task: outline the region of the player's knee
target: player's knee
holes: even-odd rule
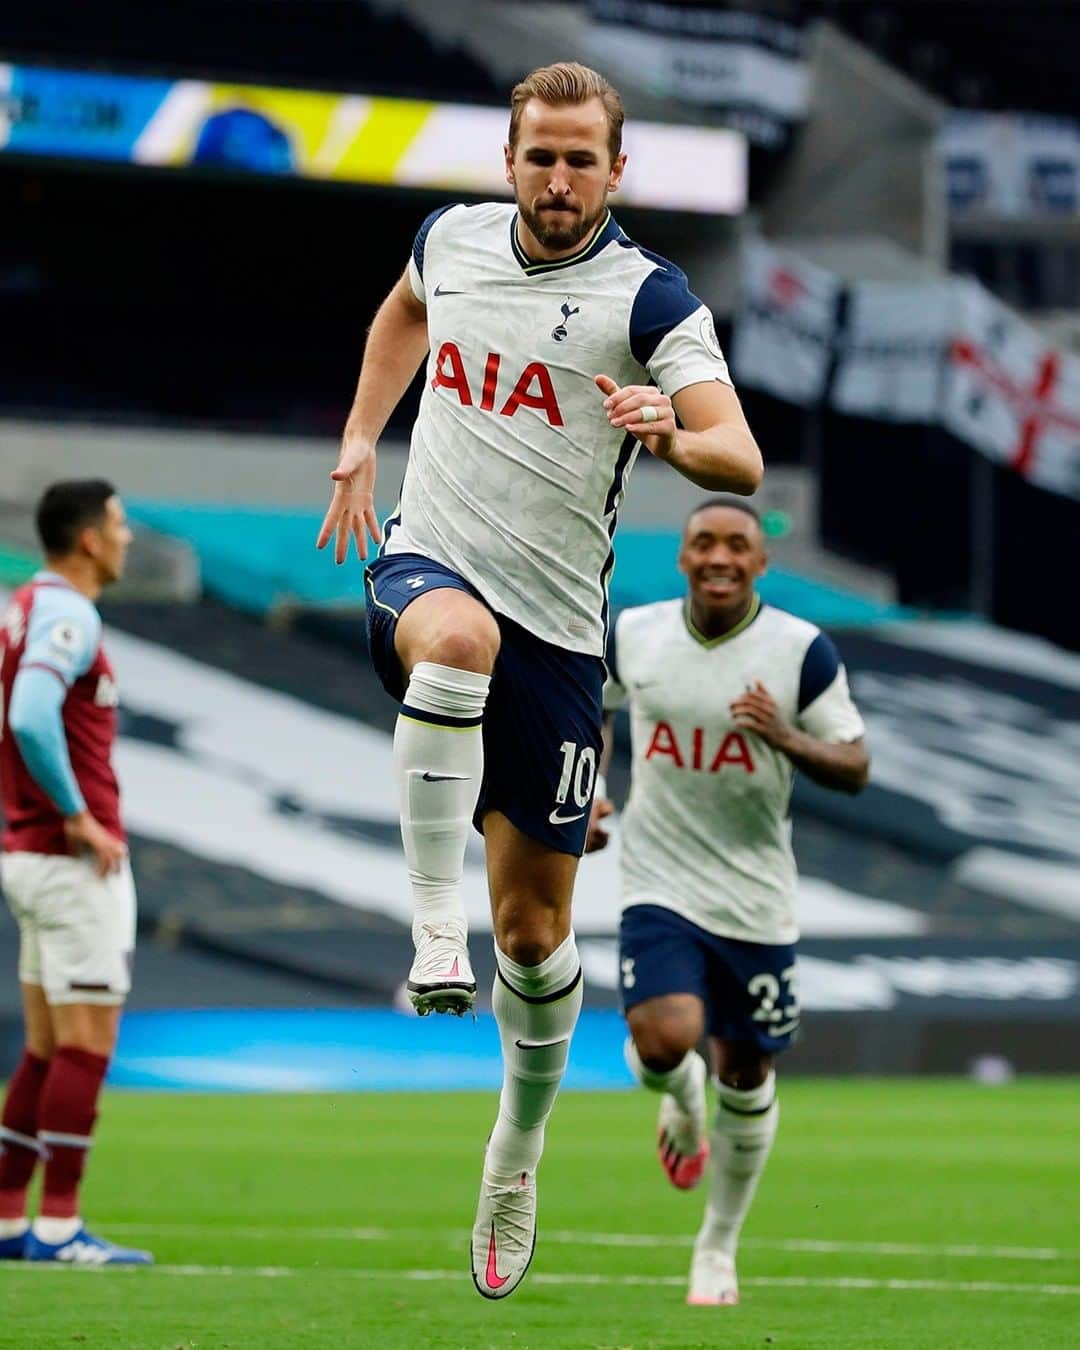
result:
[[[481,616],[475,623],[438,629],[429,635],[411,665],[421,660],[458,669],[487,674],[492,670],[499,647],[499,631],[493,620],[481,611]]]
[[[686,1018],[646,1017],[635,1020],[631,1017],[630,1030],[639,1055],[646,1067],[654,1072],[666,1072],[676,1067],[697,1044],[701,1030],[691,1025]]]
[[[500,950],[513,961],[523,966],[537,966],[550,957],[567,937],[569,929],[567,919],[558,906],[537,902],[527,906],[499,906],[496,910],[496,938]]]
[[[433,644],[425,659],[434,663],[458,669],[487,674],[492,669],[497,651],[497,643],[492,642],[488,634],[458,631],[441,635]]]
[[[428,662],[483,674],[491,672],[500,647],[501,637],[497,622],[491,612],[476,599],[451,589],[442,589],[419,598],[405,610],[398,623],[395,635],[395,651],[407,677],[419,662]]]
[[[716,1076],[725,1085],[738,1091],[747,1091],[761,1086],[766,1080],[774,1061],[773,1056],[759,1052],[756,1047],[729,1042],[719,1042],[715,1059]]]
[[[523,871],[510,878],[504,877],[495,889],[492,904],[493,925],[497,946],[510,959],[524,966],[538,966],[555,952],[570,934],[570,918],[569,897],[560,895],[557,884],[543,878],[538,870]],[[485,817],[485,832],[490,847],[490,817]]]
[[[499,938],[499,948],[508,957],[517,964],[527,967],[539,965],[549,957],[559,945],[552,934],[538,931],[534,928],[510,928],[502,933]]]

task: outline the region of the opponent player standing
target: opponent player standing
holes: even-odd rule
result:
[[[101,645],[101,622],[94,603],[103,588],[121,577],[131,536],[120,499],[106,481],[57,482],[46,491],[37,508],[37,525],[48,567],[13,594],[0,631],[0,784],[5,822],[0,880],[20,931],[19,969],[25,1025],[25,1050],[8,1086],[0,1123],[0,1257],[88,1265],[151,1263],[150,1253],[118,1247],[88,1232],[79,1216],[79,1187],[96,1120],[98,1097],[114,1046],[123,1002],[128,991],[135,932],[135,895],[120,814],[118,785],[109,760],[116,728],[117,689],[112,668]],[[37,1163],[44,1171],[40,1210],[31,1227],[27,1222],[26,1191]]]
[[[472,1249],[473,1277],[481,1294],[495,1299],[513,1292],[529,1266],[535,1238],[536,1168],[581,1003],[581,968],[571,928],[571,891],[585,836],[601,741],[601,700],[611,542],[624,485],[640,445],[705,488],[751,492],[762,477],[761,457],[736,399],[709,315],[677,268],[631,243],[612,219],[605,201],[623,176],[622,107],[617,91],[585,66],[562,64],[535,71],[513,91],[505,170],[517,205],[451,206],[428,217],[417,235],[407,269],[373,321],[319,546],[336,536],[336,559],[343,562],[353,535],[361,558],[380,533],[373,506],[376,440],[426,352],[430,354],[400,504],[388,522],[382,550],[366,574],[370,648],[384,686],[402,703],[394,743],[403,839],[414,894],[416,955],[407,986],[418,1012],[464,1012],[476,1000],[461,893],[463,854],[472,817],[484,832],[498,970],[492,999],[506,1065],[499,1113],[487,1147]]]
[[[863,723],[850,697],[845,672],[832,641],[809,623],[761,602],[754,585],[767,566],[762,533],[754,507],[730,498],[704,501],[687,520],[678,561],[688,580],[688,597],[623,611],[615,625],[605,697],[605,762],[610,757],[612,711],[629,700],[633,744],[632,781],[621,832],[623,910],[620,928],[620,991],[629,1027],[626,1060],[642,1085],[663,1094],[659,1118],[659,1159],[673,1184],[688,1190],[701,1180],[710,1152],[706,1136],[706,1065],[695,1047],[709,1035],[717,1098],[707,1205],[692,1261],[688,1303],[733,1305],[738,1299],[735,1260],[738,1237],[779,1123],[773,1057],[790,1044],[799,1024],[795,958],[795,868],[788,811],[793,771],[799,769],[822,786],[856,794],[869,780]],[[588,852],[608,842],[600,821],[613,810],[601,787],[592,806]]]

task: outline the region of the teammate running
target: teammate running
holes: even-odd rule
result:
[[[795,768],[822,786],[856,794],[867,784],[869,763],[862,720],[849,695],[845,672],[832,641],[808,622],[762,603],[754,587],[768,560],[755,508],[734,498],[704,501],[688,518],[679,555],[689,597],[623,611],[615,625],[605,697],[605,763],[610,758],[613,711],[629,701],[633,748],[632,781],[621,827],[622,916],[620,930],[620,992],[630,1031],[626,1059],[642,1085],[662,1094],[658,1129],[660,1162],[674,1185],[687,1190],[699,1183],[712,1153],[705,1217],[694,1247],[688,1303],[726,1305],[739,1301],[734,1257],[739,1235],[779,1123],[773,1057],[790,1045],[799,1025],[795,956],[795,870],[788,808]],[[716,1118],[706,1139],[706,1066],[696,1047],[708,1035],[717,1096]],[[614,809],[601,786],[592,807],[588,852],[607,844],[601,821]]]
[[[117,686],[101,642],[101,622],[94,604],[103,588],[121,578],[131,536],[120,499],[106,481],[57,482],[46,491],[37,508],[37,525],[48,567],[13,594],[0,628],[0,784],[5,822],[0,882],[20,930],[19,972],[25,1023],[25,1048],[7,1091],[0,1123],[0,1258],[61,1262],[77,1265],[150,1264],[150,1253],[120,1248],[88,1232],[79,1214],[79,1189],[97,1113],[97,1104],[128,990],[135,934],[135,895],[110,757],[116,729]],[[44,1170],[41,1203],[32,1227],[27,1220],[27,1189],[37,1164]]]
[[[394,739],[404,847],[413,887],[415,960],[407,984],[417,1012],[466,1012],[476,1001],[461,893],[463,854],[472,818],[485,838],[498,974],[492,997],[506,1067],[498,1117],[488,1143],[472,1247],[473,1278],[481,1295],[500,1299],[515,1290],[529,1265],[535,1240],[536,1170],[581,1003],[581,967],[571,927],[571,890],[585,838],[601,741],[603,662],[613,533],[626,479],[641,446],[706,489],[752,492],[762,476],[761,457],[734,393],[709,314],[678,269],[628,240],[606,208],[624,170],[621,98],[596,72],[568,62],[535,71],[513,90],[505,170],[517,204],[452,205],[426,218],[406,269],[373,321],[318,546],[336,538],[335,558],[343,563],[352,535],[361,558],[380,533],[373,506],[376,440],[427,353],[426,378],[401,497],[376,561],[367,569],[369,643],[376,671],[401,708]]]

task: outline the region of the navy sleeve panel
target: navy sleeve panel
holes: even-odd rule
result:
[[[701,307],[702,302],[690,292],[685,274],[672,264],[665,262],[645,279],[637,293],[631,313],[629,327],[629,340],[632,353],[640,365],[646,366],[662,339],[689,316]]]
[[[605,662],[608,671],[612,679],[617,683],[621,684],[617,664],[617,637],[618,619],[611,624],[608,635]]]
[[[432,226],[438,218],[451,209],[454,204],[450,204],[436,209],[428,215],[421,225],[414,240],[412,253],[415,264],[422,280],[424,268],[424,255],[427,238]]]
[[[800,713],[818,698],[834,681],[840,668],[839,654],[832,640],[824,633],[819,633],[806,652],[802,665],[798,698],[798,709]]]

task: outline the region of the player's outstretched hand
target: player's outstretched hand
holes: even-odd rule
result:
[[[774,700],[765,686],[758,680],[753,687],[748,689],[731,703],[730,707],[733,718],[737,725],[756,734],[775,748],[783,749],[792,729],[781,716]]]
[[[597,795],[593,799],[586,841],[585,852],[589,853],[601,850],[607,846],[610,836],[608,830],[604,829],[600,822],[614,813],[614,803],[605,797]]]
[[[89,811],[84,811],[64,819],[64,831],[69,850],[74,855],[93,854],[97,874],[102,878],[120,867],[127,855],[127,846],[117,839],[98,822]]]
[[[381,542],[382,535],[374,504],[376,461],[374,445],[352,437],[346,432],[339,464],[330,475],[334,485],[333,496],[317,538],[317,549],[323,549],[333,535],[335,539],[334,557],[337,565],[346,561],[350,536],[355,540],[357,555],[362,560],[367,559],[368,535],[376,545]]]
[[[631,385],[620,387],[608,376],[599,374],[594,377],[596,385],[605,396],[603,405],[612,426],[629,432],[639,439],[648,451],[661,460],[668,460],[674,452],[676,433],[675,415],[670,399],[656,387]]]

